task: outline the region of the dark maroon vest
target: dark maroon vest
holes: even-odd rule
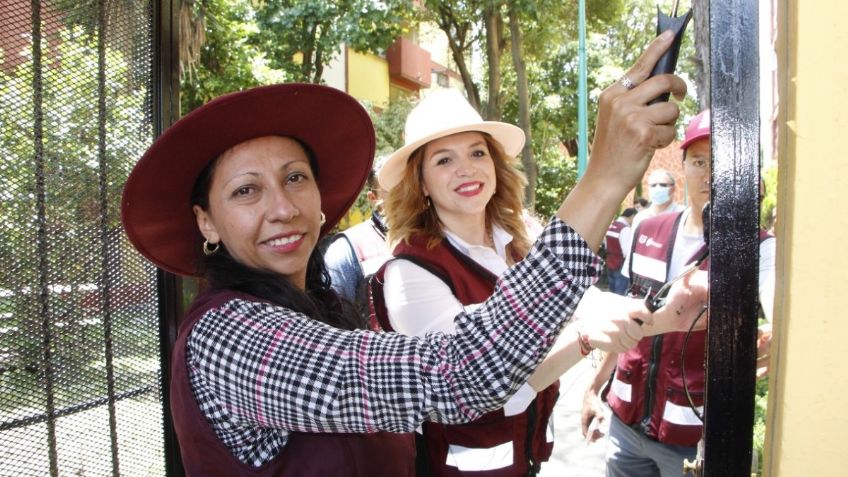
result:
[[[535,401],[524,412],[506,417],[502,410],[491,412],[470,423],[459,425],[446,425],[429,422],[423,424],[425,449],[420,446],[418,452],[428,456],[428,468],[432,476],[510,477],[527,475],[533,470],[538,471],[541,462],[549,460],[553,447],[553,442],[547,442],[546,434],[552,412],[558,396],[559,383],[557,382],[537,394]],[[409,244],[402,243],[393,250],[394,257],[408,260],[424,268],[438,277],[449,286],[459,301],[464,305],[480,303],[492,295],[497,280],[496,276],[457,250],[445,240],[430,250],[426,248],[426,238],[414,237]],[[446,465],[450,445],[461,446],[474,449],[489,448],[512,442],[513,464],[493,470],[483,470],[464,473],[459,471],[457,467]],[[375,275],[371,282],[374,310],[381,327],[387,331],[392,331],[385,305],[382,286],[385,269],[385,264]]]
[[[685,376],[686,386],[696,407],[702,407],[704,403],[706,331],[692,332],[685,346],[684,364],[680,362],[686,333],[676,332],[642,339],[635,348],[619,355],[607,400],[615,415],[626,424],[637,429],[649,437],[663,443],[691,447],[696,445],[702,433],[702,426],[689,410],[690,405],[684,390],[683,381]],[[642,298],[647,293],[654,293],[671,277],[667,277],[677,231],[682,217],[682,212],[663,214],[643,220],[634,232],[630,260],[631,296]],[[662,266],[662,278],[638,273],[638,260],[633,257],[637,254],[658,261]],[[767,232],[760,231],[760,242],[771,237]],[[708,260],[701,265],[701,269],[708,269]],[[655,268],[651,274],[656,275]]]
[[[619,236],[621,230],[628,226],[628,225],[617,220],[610,225],[605,237],[606,259],[606,265],[609,270],[618,271],[622,269],[624,258]]]
[[[227,291],[204,294],[197,298],[181,324],[173,352],[170,402],[186,477],[283,476],[334,476],[338,475],[367,477],[374,476],[414,476],[414,442],[410,434],[396,434],[385,432],[368,434],[291,433],[286,446],[281,453],[261,467],[252,467],[238,461],[218,438],[198,407],[191,389],[186,364],[186,342],[191,329],[206,311],[217,307],[234,298],[257,301],[255,297]]]
[[[705,387],[705,371],[706,331],[692,332],[685,346],[684,364],[680,360],[687,333],[677,332],[642,339],[636,347],[620,355],[607,399],[613,411],[620,420],[642,432],[649,437],[663,443],[691,447],[696,445],[702,433],[702,426],[692,412],[683,385],[684,376],[689,393],[696,407],[703,407]],[[668,273],[676,237],[683,212],[661,214],[642,221],[634,232],[630,260],[631,296],[641,298],[656,291],[669,279]],[[640,267],[637,254],[650,259],[655,267]],[[766,232],[760,231],[760,242],[770,237]],[[700,267],[707,270],[709,262],[705,261]]]

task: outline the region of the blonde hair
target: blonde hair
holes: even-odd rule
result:
[[[425,196],[423,189],[423,164],[425,144],[413,152],[407,161],[402,180],[388,192],[384,202],[384,211],[389,229],[388,238],[391,248],[402,242],[408,243],[412,235],[422,235],[428,238],[427,249],[435,247],[444,237],[442,226],[434,207],[429,206],[429,198]],[[523,218],[523,194],[527,181],[523,173],[517,169],[517,159],[507,156],[500,144],[489,135],[481,132],[484,137],[495,167],[496,189],[485,210],[486,227],[490,229],[493,224],[497,224],[513,236],[513,241],[506,247],[507,263],[513,263],[515,257],[525,257],[531,245]]]

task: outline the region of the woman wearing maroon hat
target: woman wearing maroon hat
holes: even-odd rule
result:
[[[351,96],[323,86],[292,84],[257,88],[221,97],[192,112],[167,130],[144,155],[127,180],[122,203],[122,220],[132,244],[153,263],[174,273],[205,277],[209,287],[194,302],[181,324],[174,351],[170,402],[187,476],[280,475],[412,475],[414,451],[410,433],[423,422],[461,423],[503,406],[543,358],[593,278],[596,250],[619,203],[645,170],[652,150],[670,142],[678,109],[670,105],[646,108],[645,103],[665,90],[680,93],[686,88],[678,78],[663,76],[631,90],[619,83],[604,92],[592,162],[583,178],[523,261],[505,273],[496,292],[474,312],[459,314],[457,334],[434,333],[422,338],[364,331],[331,290],[326,270],[315,246],[320,236],[332,228],[352,203],[370,171],[375,137],[368,115]],[[669,42],[664,37],[653,44],[629,75],[641,82]],[[701,300],[682,288],[673,304],[686,312],[699,308]],[[644,311],[638,316],[651,327],[655,317]],[[595,206],[591,212],[581,205],[591,200]]]

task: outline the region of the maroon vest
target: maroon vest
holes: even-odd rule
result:
[[[491,412],[470,423],[459,425],[446,425],[429,422],[423,424],[423,448],[419,446],[419,453],[428,455],[428,470],[434,476],[510,477],[527,475],[533,470],[538,471],[541,462],[549,460],[554,442],[547,442],[546,436],[550,418],[558,396],[559,383],[557,382],[537,394],[536,398],[524,412],[506,417],[502,410]],[[492,295],[497,280],[496,276],[457,250],[445,240],[430,250],[426,247],[427,240],[421,237],[413,237],[409,245],[402,243],[393,250],[395,257],[411,261],[437,276],[450,287],[457,299],[464,305],[480,303]],[[513,464],[495,469],[463,472],[456,467],[446,464],[450,445],[474,449],[487,449],[502,445],[508,445],[511,441],[513,456]],[[385,269],[385,264],[376,274],[371,283],[374,308],[381,327],[385,330],[392,331],[384,301],[382,286]]]
[[[621,230],[628,226],[627,224],[616,220],[610,226],[606,234],[605,240],[606,256],[606,265],[609,270],[617,271],[621,270],[624,261],[624,257],[619,237]]]
[[[677,332],[642,339],[635,348],[619,355],[607,399],[617,418],[651,438],[663,443],[691,447],[696,445],[702,433],[702,425],[691,409],[683,386],[684,376],[687,388],[695,406],[699,407],[699,413],[703,414],[705,382],[706,330],[693,332],[685,346],[684,363],[679,362],[687,333]],[[657,291],[669,278],[668,273],[675,240],[683,212],[662,214],[642,221],[634,232],[630,260],[631,296],[642,298],[645,294]],[[760,231],[760,242],[770,237],[766,232]],[[708,269],[709,260],[702,262],[701,269]]]
[[[175,429],[178,437],[185,474],[189,477],[282,476],[318,476],[339,475],[368,477],[373,476],[414,476],[414,443],[410,434],[396,434],[385,432],[369,434],[291,433],[283,451],[261,467],[252,467],[240,462],[218,438],[195,401],[186,366],[186,343],[192,327],[209,310],[215,308],[234,298],[256,301],[254,297],[233,292],[223,291],[204,294],[197,298],[181,324],[173,352],[170,401]]]
[[[702,425],[690,407],[683,385],[684,375],[687,387],[695,405],[703,409],[705,379],[704,364],[706,341],[706,331],[697,331],[692,333],[685,347],[685,370],[680,362],[686,332],[675,332],[642,339],[637,346],[619,356],[607,399],[615,415],[626,424],[635,428],[651,438],[663,443],[690,447],[696,445],[701,435]],[[663,214],[643,220],[634,231],[629,266],[632,296],[643,298],[647,292],[656,292],[666,281],[682,212]]]

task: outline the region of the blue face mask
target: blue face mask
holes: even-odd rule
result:
[[[660,205],[666,204],[670,199],[670,187],[654,186],[656,187],[650,187],[649,195],[652,203]]]

